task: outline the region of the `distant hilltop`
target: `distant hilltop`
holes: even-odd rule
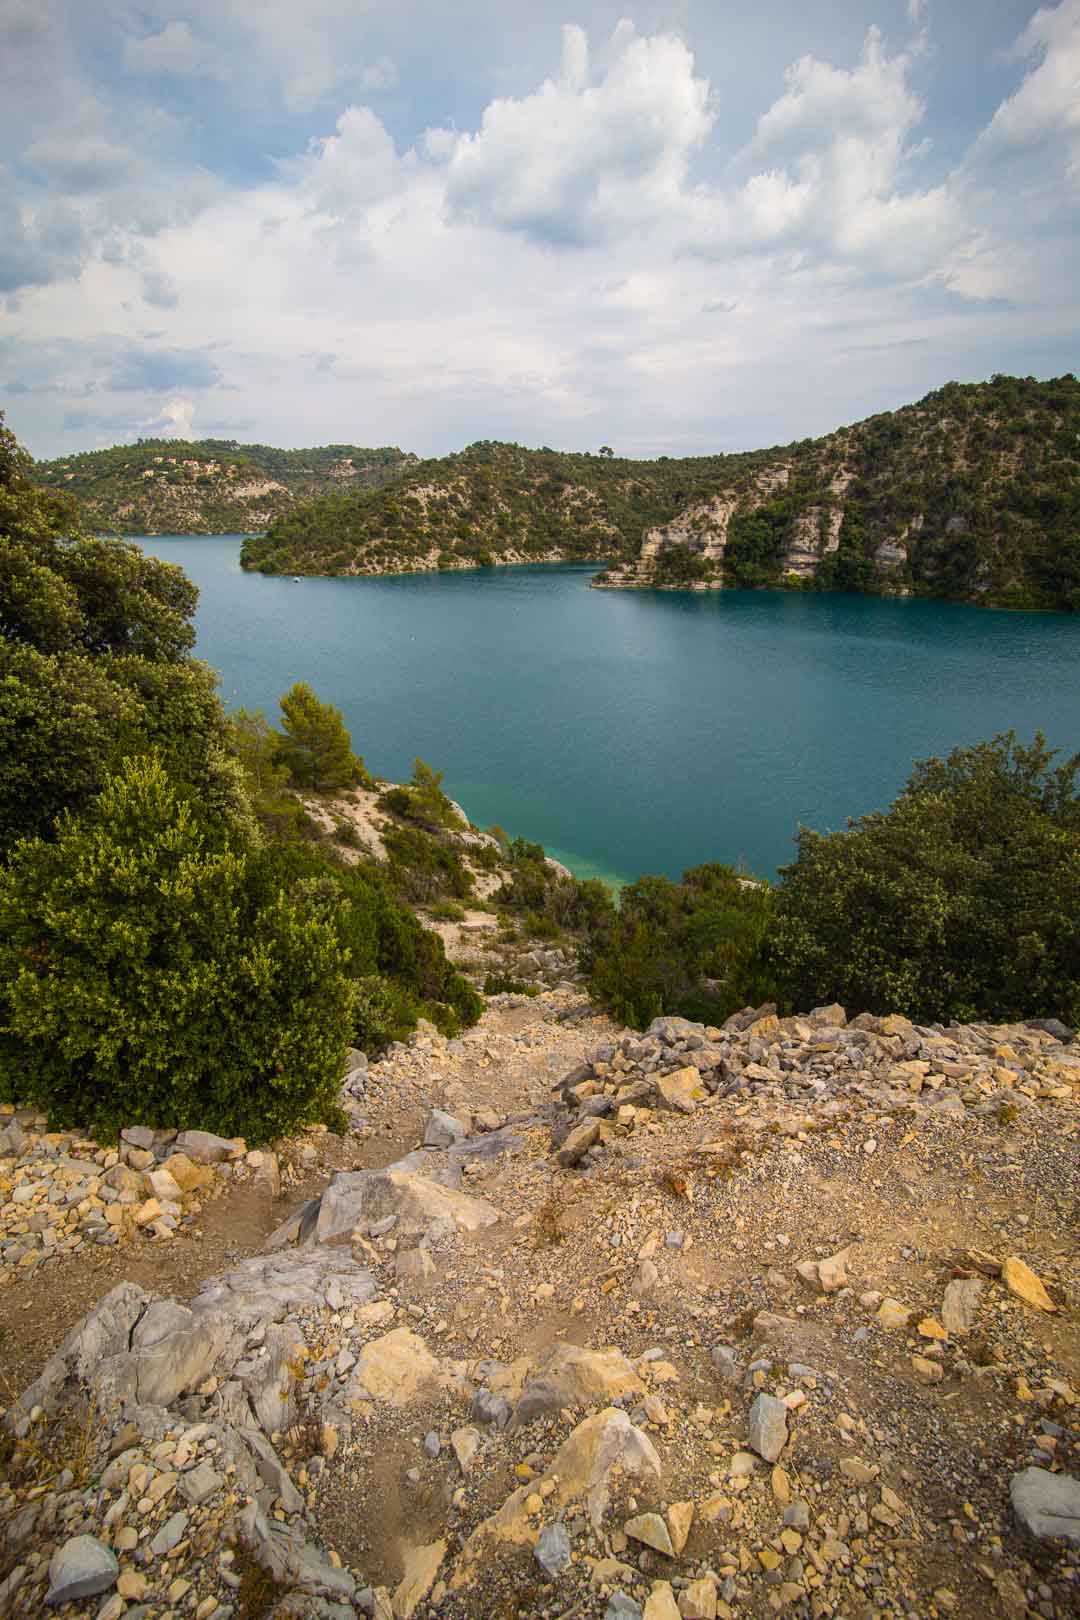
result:
[[[1047,382],[999,376],[980,384],[950,383],[918,402],[815,439],[767,450],[682,459],[637,460],[485,442],[439,459],[409,461],[392,483],[374,489],[354,484],[291,510],[243,546],[243,566],[269,573],[349,575],[466,568],[505,563],[594,560],[610,565],[593,583],[608,588],[705,589],[766,586],[928,596],[1020,607],[1080,609],[1080,382],[1070,375]]]
[[[101,530],[130,534],[247,532],[265,527],[301,503],[311,501],[333,490],[377,488],[416,462],[416,458],[394,447],[368,448],[341,444],[294,450],[223,440],[145,439],[137,443],[35,463],[30,481],[46,488],[63,489],[76,496],[89,522]]]

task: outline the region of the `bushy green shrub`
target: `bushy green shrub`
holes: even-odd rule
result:
[[[490,973],[486,976],[484,984],[484,994],[490,996],[502,994],[515,994],[535,998],[540,992],[537,986],[528,984],[506,973]]]
[[[384,844],[388,856],[392,878],[401,893],[412,902],[423,904],[447,895],[460,899],[466,898],[472,893],[473,881],[458,852],[416,826],[396,827],[384,834]]]
[[[678,885],[659,875],[646,877],[622,890],[618,911],[592,929],[580,953],[581,965],[589,974],[590,993],[621,1021],[641,1029],[660,1014],[676,1014],[714,1024],[749,1003],[758,1004],[773,998],[775,987],[765,955],[772,899],[768,887],[742,878],[731,868],[712,863],[687,871]]]
[[[831,836],[801,830],[796,861],[782,872],[771,953],[790,998],[800,1007],[837,1000],[851,1011],[896,1011],[922,1022],[983,1017],[1003,1021],[1041,1015],[1080,1025],[1080,795],[1077,790],[1080,755],[1058,766],[1042,735],[1025,748],[1011,732],[988,742],[919,763],[890,811],[862,817]]]
[[[0,1085],[4,1098],[42,1104],[53,1122],[110,1131],[131,1123],[204,1128],[259,1140],[285,1133],[308,1121],[333,1119],[352,1013],[352,995],[332,929],[297,895],[260,884],[256,857],[229,839],[170,778],[160,758],[128,759],[81,816],[64,816],[53,843],[36,840],[20,843],[0,878]]]

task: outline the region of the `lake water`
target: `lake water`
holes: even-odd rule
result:
[[[140,542],[153,554],[180,564],[200,588],[197,652],[220,672],[226,705],[262,706],[275,719],[279,694],[300,679],[340,707],[370,770],[406,780],[417,755],[445,771],[445,786],[475,822],[534,839],[580,874],[629,879],[647,871],[671,874],[710,859],[738,862],[768,876],[791,857],[798,822],[825,831],[893,800],[914,759],[1013,728],[1026,739],[1039,727],[1056,747],[1080,749],[1080,616],[994,612],[959,605],[831,595],[731,591],[706,595],[592,591],[589,566],[545,566],[374,579],[282,579],[241,572],[238,537],[153,537]]]

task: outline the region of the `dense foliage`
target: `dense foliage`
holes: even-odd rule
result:
[[[591,559],[630,555],[646,528],[666,521],[725,467],[725,457],[646,461],[528,449],[513,444],[480,442],[457,454],[416,464],[390,488],[336,493],[275,521],[263,537],[244,542],[243,566],[272,573],[320,574],[377,573],[436,567],[486,566],[494,562],[552,558]]]
[[[281,733],[256,712],[225,719],[209,671],[190,656],[196,593],[180,570],[143,556],[135,545],[86,537],[72,501],[31,486],[26,458],[0,423],[0,1098],[46,1105],[54,1121],[110,1128],[132,1123],[204,1127],[259,1140],[334,1115],[345,1047],[401,1038],[423,1014],[450,1032],[476,1020],[480,997],[446,959],[441,942],[401,904],[398,868],[348,864],[310,841],[311,823],[291,788],[317,793],[367,779],[338,712],[301,685],[283,696]],[[439,779],[419,773],[418,803],[438,808]]]
[[[341,488],[375,488],[396,478],[415,459],[392,447],[368,448],[342,444],[294,450],[215,439],[195,441],[140,439],[136,444],[86,452],[30,466],[30,480],[45,489],[66,491],[77,499],[95,528],[121,533],[234,533],[261,526],[300,503]]]
[[[1054,1016],[1080,1026],[1080,755],[1058,766],[1041,736],[1025,748],[1011,734],[919,764],[890,811],[863,817],[831,836],[801,830],[797,860],[782,873],[770,951],[789,998],[799,1007],[838,1000],[852,1010],[897,1011],[921,1021]]]
[[[679,884],[659,876],[646,876],[622,890],[618,912],[594,925],[581,957],[590,974],[590,993],[610,1007],[617,1019],[641,1029],[662,1013],[673,1013],[708,1023],[718,1023],[747,1004],[757,1005],[773,997],[776,989],[766,964],[765,948],[771,908],[769,887],[741,877],[732,868],[714,863],[687,870]]]
[[[683,509],[658,547],[632,569],[612,576],[628,584],[771,586],[916,594],[1016,607],[1080,609],[1080,382],[1067,374],[1051,381],[995,376],[988,384],[948,384],[912,406],[879,415],[820,439],[802,441],[780,450],[727,458],[716,479]]]

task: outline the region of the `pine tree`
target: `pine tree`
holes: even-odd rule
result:
[[[320,701],[309,684],[300,681],[280,698],[283,733],[278,749],[279,758],[288,770],[291,781],[297,786],[320,792],[351,786],[366,776],[363,761],[353,754],[350,735],[337,708]]]

